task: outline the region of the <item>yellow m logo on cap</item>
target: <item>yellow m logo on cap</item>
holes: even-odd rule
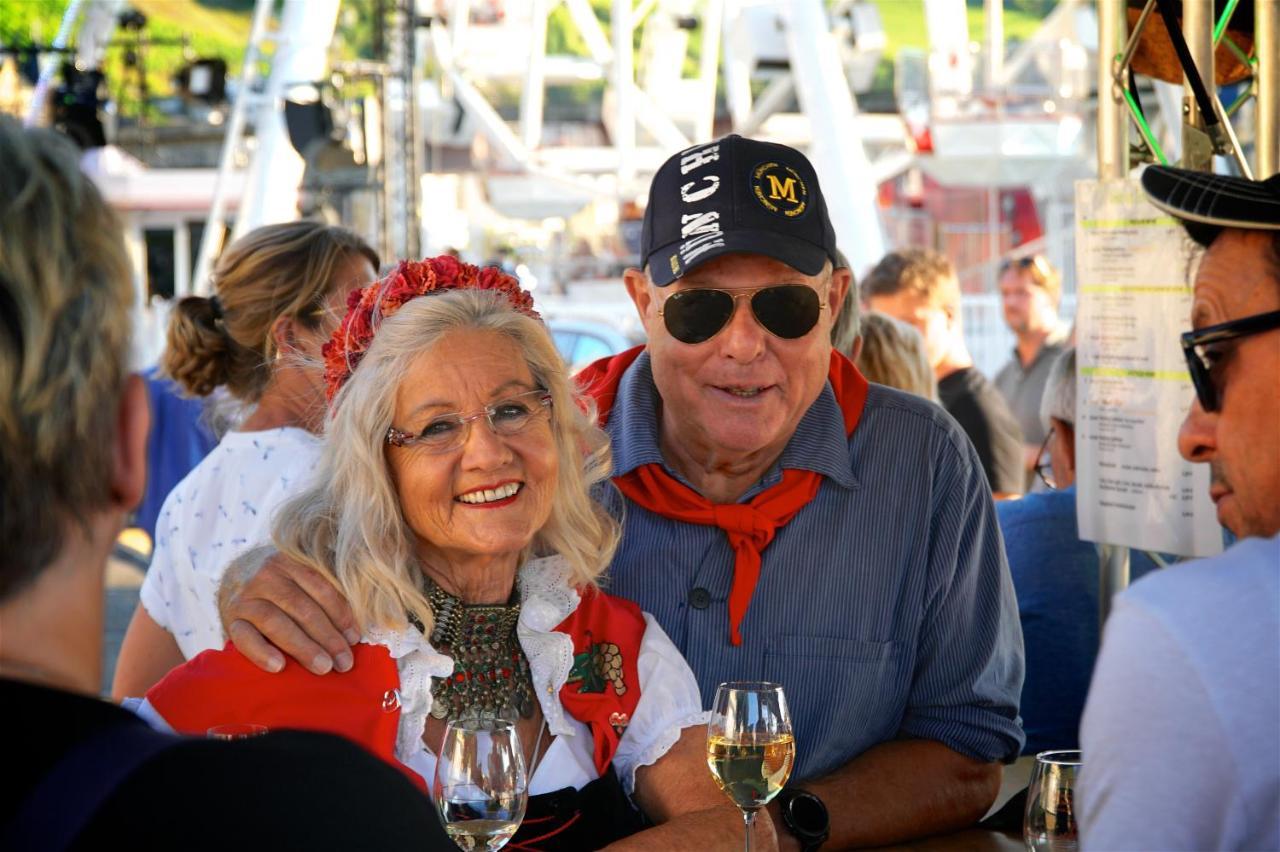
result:
[[[780,181],[778,177],[771,173],[764,176],[768,179],[770,187],[769,197],[774,200],[785,200],[793,203],[798,203],[795,187],[796,183],[796,179],[792,177],[788,177]]]

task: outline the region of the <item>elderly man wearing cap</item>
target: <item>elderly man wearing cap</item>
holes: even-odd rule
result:
[[[772,805],[783,847],[810,849],[890,842],[968,825],[984,814],[999,790],[1000,761],[1015,758],[1023,741],[1016,708],[1022,679],[1021,632],[987,480],[971,443],[937,405],[868,382],[831,345],[831,329],[852,275],[835,267],[835,238],[817,176],[805,156],[788,147],[732,136],[673,155],[654,176],[642,236],[642,269],[628,270],[625,283],[649,335],[648,345],[588,367],[580,377],[613,441],[615,490],[603,495],[624,517],[622,540],[610,571],[610,592],[635,601],[655,616],[692,665],[707,707],[722,680],[769,680],[784,684],[798,741],[793,783]],[[311,601],[290,566],[276,559],[223,609],[242,651],[265,662],[269,653],[256,626],[299,660],[348,665],[339,628],[352,627],[349,612],[324,589]],[[295,612],[315,643],[299,639],[302,631],[282,614]]]
[[[1242,540],[1219,557],[1180,564],[1143,580],[1117,599],[1105,633],[1082,724],[1081,738],[1085,756],[1080,805],[1083,842],[1090,848],[1280,849],[1280,545],[1280,174],[1261,182],[1151,166],[1142,175],[1142,186],[1155,205],[1179,218],[1193,240],[1206,248],[1196,275],[1190,330],[1181,339],[1197,395],[1179,433],[1179,449],[1188,460],[1210,464],[1211,490],[1219,521]]]

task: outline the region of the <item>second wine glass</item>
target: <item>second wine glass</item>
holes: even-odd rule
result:
[[[499,850],[506,844],[519,828],[527,805],[527,784],[523,753],[513,721],[466,719],[449,722],[437,759],[433,797],[441,814],[446,832],[461,850]]]
[[[708,766],[721,789],[743,812],[746,834],[745,849],[750,852],[752,824],[756,813],[782,790],[790,776],[795,756],[795,745],[789,713],[783,689],[779,684],[763,682],[730,682],[719,685],[708,729],[707,754]]]

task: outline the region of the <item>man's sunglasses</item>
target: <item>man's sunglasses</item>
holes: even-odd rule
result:
[[[1280,328],[1280,310],[1254,315],[1184,333],[1180,335],[1181,344],[1200,405],[1205,412],[1216,412],[1220,404],[1220,388],[1213,378],[1213,369],[1224,353],[1217,346],[1224,342]]]
[[[1023,270],[1034,268],[1043,276],[1048,276],[1051,270],[1047,260],[1041,255],[1031,255],[1006,260],[1000,264],[1000,276],[1011,269]]]
[[[667,329],[676,340],[688,344],[697,344],[711,339],[730,323],[738,298],[749,298],[753,317],[770,334],[783,339],[795,339],[803,337],[815,327],[823,309],[828,307],[815,288],[798,284],[729,291],[702,287],[680,290],[667,297],[659,311]]]

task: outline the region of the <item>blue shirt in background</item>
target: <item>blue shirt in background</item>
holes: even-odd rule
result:
[[[1017,717],[1023,667],[1021,635],[1014,596],[987,481],[975,451],[956,423],[932,402],[873,384],[858,428],[846,438],[841,413],[829,384],[802,420],[778,462],[740,501],[745,502],[780,480],[783,467],[813,470],[825,476],[816,498],[782,528],[764,552],[760,579],[741,628],[743,644],[731,645],[727,607],[735,555],[721,529],[669,520],[627,501],[613,488],[606,499],[624,516],[623,536],[606,581],[611,592],[634,601],[655,617],[688,660],[698,680],[704,705],[710,708],[718,683],[731,680],[769,680],[784,685],[797,741],[796,781],[827,775],[876,744],[900,738],[932,739],[979,760],[1014,759],[1023,744]],[[625,373],[608,422],[617,474],[648,463],[663,463],[658,440],[659,401],[646,352]]]
[[[1026,737],[1025,754],[1047,750],[1078,748],[1078,730],[1099,644],[1099,554],[1095,544],[1079,540],[1076,510],[1076,488],[1030,494],[1021,500],[1001,501],[996,508],[1005,541],[1022,625],[1026,658],[1026,675],[1021,697],[1021,713]],[[1158,567],[1143,552],[1131,551],[1130,578],[1136,580]]]
[[[148,436],[148,473],[145,494],[135,513],[133,525],[145,530],[154,542],[156,521],[167,494],[218,444],[216,436],[203,420],[204,400],[183,396],[180,388],[170,379],[160,376],[155,366],[142,373],[147,384],[151,421]]]

